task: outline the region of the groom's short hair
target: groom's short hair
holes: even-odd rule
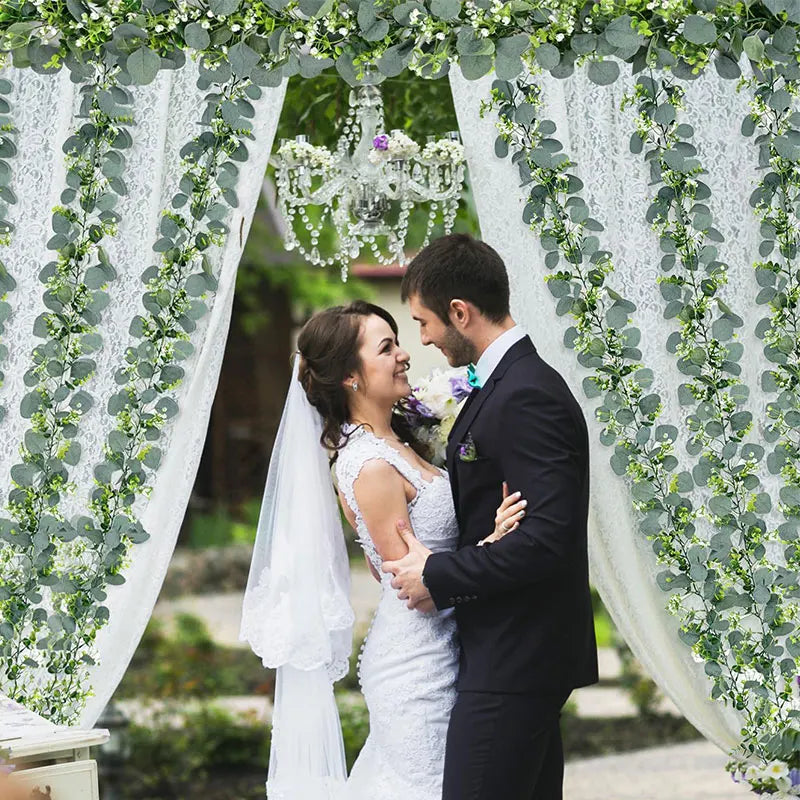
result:
[[[503,260],[493,248],[467,234],[451,234],[436,239],[418,253],[408,266],[401,285],[401,296],[404,303],[411,295],[417,295],[424,305],[439,316],[446,324],[450,324],[449,312],[451,300],[458,299],[470,302],[486,317],[494,322],[500,322],[508,316],[510,295],[508,276]]]

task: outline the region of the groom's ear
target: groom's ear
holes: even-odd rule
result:
[[[475,313],[475,308],[469,302],[459,299],[454,299],[450,301],[449,310],[449,316],[451,324],[458,329],[462,330],[468,326]]]

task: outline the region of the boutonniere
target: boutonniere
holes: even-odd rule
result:
[[[471,433],[468,433],[466,439],[458,445],[457,454],[459,460],[465,462],[475,461],[478,456],[476,447],[473,439]]]

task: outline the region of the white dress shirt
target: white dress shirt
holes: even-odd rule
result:
[[[515,325],[501,334],[486,348],[475,366],[475,372],[481,386],[484,385],[509,349],[527,334],[519,325]]]

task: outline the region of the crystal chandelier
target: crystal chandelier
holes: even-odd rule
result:
[[[349,263],[367,247],[380,264],[406,263],[405,246],[411,213],[415,206],[428,204],[428,215],[423,247],[427,244],[436,221],[441,219],[446,234],[452,231],[464,180],[464,149],[457,132],[448,132],[444,138],[429,137],[423,149],[399,129],[385,134],[382,95],[377,85],[365,83],[350,92],[348,114],[335,151],[311,144],[305,134],[283,141],[273,160],[276,168],[278,205],[286,224],[285,248],[299,252],[307,261],[320,266],[339,264],[345,280]],[[325,225],[332,225],[337,235],[332,253],[320,253],[320,235]],[[297,235],[296,224],[306,231],[309,247]]]

